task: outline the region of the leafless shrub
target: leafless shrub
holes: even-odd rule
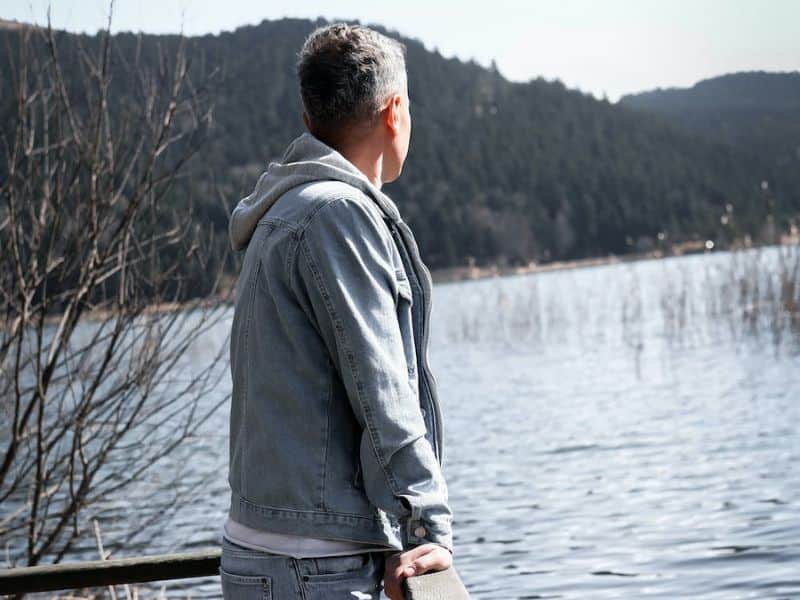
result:
[[[187,369],[186,353],[224,314],[218,305],[204,301],[187,301],[186,268],[209,269],[207,232],[191,220],[191,210],[167,210],[172,200],[189,188],[176,185],[207,132],[211,111],[210,92],[192,79],[184,41],[171,50],[161,48],[156,61],[146,61],[138,48],[133,56],[116,53],[109,27],[89,44],[77,41],[66,49],[77,56],[66,73],[62,39],[52,28],[22,27],[12,73],[14,121],[0,136],[0,191],[0,385],[0,538],[12,564],[35,565],[45,561],[59,562],[83,535],[91,539],[90,519],[99,514],[102,502],[128,488],[195,432],[226,399],[220,395],[207,400],[221,376],[222,347],[214,350],[205,369]],[[176,499],[169,482],[152,499],[166,508]],[[219,273],[211,268],[205,293],[215,294]]]

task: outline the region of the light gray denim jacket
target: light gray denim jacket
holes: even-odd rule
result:
[[[402,221],[395,204],[339,153],[306,132],[290,144],[281,162],[270,164],[251,195],[239,202],[230,219],[232,247],[247,250],[238,282],[231,341],[232,402],[230,424],[230,454],[231,518],[246,525],[280,533],[375,543],[399,549],[431,541],[452,549],[451,512],[442,471],[442,424],[435,383],[426,360],[432,283],[409,227]]]

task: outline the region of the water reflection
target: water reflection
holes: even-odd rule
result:
[[[435,360],[446,394],[448,456],[461,570],[478,598],[621,598],[640,597],[779,598],[800,594],[796,460],[800,452],[796,428],[800,411],[794,399],[800,378],[791,310],[774,292],[785,273],[778,250],[745,256],[713,255],[440,287],[438,305],[449,307],[447,319],[441,319]],[[538,312],[523,318],[511,313],[539,306]],[[759,277],[760,283],[747,285],[748,276]]]

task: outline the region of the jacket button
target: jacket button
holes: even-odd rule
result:
[[[425,537],[427,533],[426,528],[422,526],[418,526],[420,527],[415,528],[414,533],[415,536],[421,538]]]

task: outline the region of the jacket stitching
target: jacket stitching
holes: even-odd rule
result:
[[[326,479],[328,470],[327,465],[330,437],[331,412],[331,408],[333,392],[333,385],[329,378],[326,408],[326,415],[324,439],[323,452],[323,463],[321,483],[321,508],[327,511],[326,498]]]
[[[271,216],[269,217],[264,217],[257,223],[257,227],[268,225],[280,225],[294,232],[298,230],[299,226],[295,223],[291,221],[278,217]]]
[[[284,263],[285,276],[287,277],[289,289],[295,289],[294,272],[293,267],[295,262],[296,246],[298,239],[298,231],[293,229]]]
[[[353,202],[358,204],[373,216],[376,220],[380,220],[386,224],[382,211],[370,197],[362,193],[345,194],[341,192],[337,192],[326,197],[314,205],[295,228],[295,232],[301,236],[313,220],[322,209],[336,201],[349,202]]]
[[[316,215],[324,208],[337,200],[344,200],[348,199],[337,195],[332,195],[320,201],[312,207],[298,225],[297,231],[302,235],[302,234]]]
[[[355,358],[345,331],[330,301],[330,296],[322,280],[321,275],[311,255],[310,249],[303,237],[300,242],[304,256],[313,275],[314,280],[323,299],[331,320],[334,324],[334,330],[344,350],[351,373],[356,384],[358,402],[364,416],[375,456],[390,486],[392,492],[395,496],[399,491],[396,481],[385,463],[377,442],[377,434],[370,409],[363,397],[363,385],[355,362]]]
[[[245,328],[243,344],[244,348],[244,356],[249,358],[249,334],[252,317],[254,310],[254,300],[257,280],[260,273],[261,265],[260,255],[267,237],[265,235],[260,244],[258,251],[254,258],[257,262],[253,273],[249,282],[247,316],[245,323]],[[248,364],[244,374],[245,380],[243,387],[243,391],[244,398],[242,411],[245,416],[249,402],[247,390],[249,389],[249,377],[250,369]],[[239,433],[243,441],[242,445],[246,448],[246,418],[242,418]],[[243,493],[247,493],[246,469],[241,469],[242,489]]]
[[[240,506],[251,512],[268,513],[272,512],[277,513],[290,513],[295,517],[307,516],[312,517],[316,516],[328,518],[331,517],[340,517],[350,519],[355,519],[379,523],[382,521],[379,517],[370,516],[366,516],[362,514],[337,511],[329,511],[321,512],[313,510],[308,510],[296,509],[257,504],[239,496],[238,501]]]

